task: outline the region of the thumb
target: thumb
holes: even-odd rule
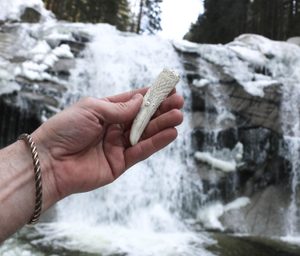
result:
[[[102,102],[104,103],[101,109],[101,114],[103,118],[103,120],[109,123],[124,123],[133,120],[137,114],[140,108],[143,101],[143,96],[140,94],[135,94],[129,101],[125,102],[111,103],[113,102]]]

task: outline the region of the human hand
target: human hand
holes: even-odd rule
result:
[[[143,160],[166,146],[177,137],[176,126],[182,122],[183,116],[179,109],[183,107],[183,98],[174,91],[162,104],[145,130],[139,143],[131,147],[129,140],[129,133],[132,122],[138,112],[147,88],[102,99],[98,99],[89,97],[81,100],[77,103],[51,118],[32,134],[38,146],[42,166],[48,171],[44,174],[48,193],[55,197],[55,201],[73,193],[88,191],[110,183],[120,176],[123,172],[138,162]]]

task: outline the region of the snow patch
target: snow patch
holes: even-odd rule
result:
[[[275,85],[279,84],[278,81],[274,80],[260,80],[258,81],[254,81],[246,82],[242,81],[240,82],[243,87],[245,90],[245,91],[254,96],[264,97],[264,88]]]
[[[197,52],[198,47],[199,49],[199,44],[195,43],[185,40],[173,40],[173,44],[175,48],[181,51],[188,52],[192,53]]]
[[[229,150],[230,149],[225,149],[218,151],[214,151],[213,153],[207,152],[199,152],[199,151],[194,154],[195,159],[199,161],[203,162],[211,166],[212,167],[224,172],[232,172],[236,171],[239,166],[243,164],[241,161],[242,161],[243,155],[243,144],[239,142],[238,142],[234,148],[235,149]]]
[[[289,42],[278,41],[274,41],[259,35],[249,34],[245,34],[238,37],[232,42],[225,45],[218,45],[196,44],[184,41],[178,41],[174,42],[174,47],[180,51],[192,53],[199,55],[199,62],[201,65],[200,75],[202,79],[194,81],[195,87],[201,87],[209,81],[209,84],[220,83],[216,74],[220,68],[225,75],[225,82],[236,82],[242,86],[249,93],[254,96],[264,97],[264,88],[281,84],[285,85],[287,80],[299,84],[300,76],[300,48],[296,44],[300,41],[298,37],[290,39]],[[212,71],[211,65],[217,68]]]
[[[21,65],[15,68],[14,73],[16,76],[19,75],[33,81],[42,81],[47,80],[52,81],[56,81],[54,77],[47,72],[48,69],[53,67],[55,63],[61,59],[70,59],[75,58],[71,50],[69,45],[63,44],[57,47],[52,50],[48,43],[44,40],[39,40],[31,51],[29,55],[31,59],[22,63]]]
[[[225,205],[224,206],[221,202],[217,202],[211,203],[199,209],[197,216],[197,221],[198,221],[207,229],[215,229],[223,231],[225,230],[224,226],[222,224],[219,219],[224,213],[230,211],[239,209],[246,206],[251,202],[249,198],[245,197],[241,197],[237,199]]]
[[[55,55],[59,58],[63,58],[70,59],[74,58],[74,56],[71,51],[70,46],[66,44],[64,44],[60,45],[61,46],[55,48],[52,53]]]
[[[208,164],[214,168],[216,168],[224,172],[232,172],[236,171],[237,167],[236,166],[236,162],[234,161],[227,161],[219,159],[215,158],[217,157],[212,156],[212,154],[208,152],[196,152],[194,156],[195,156],[196,159],[200,161]]]
[[[17,84],[13,82],[11,82],[3,84],[1,80],[0,81],[0,95],[5,94],[9,94],[14,92],[17,91],[21,90],[21,87]]]
[[[205,206],[198,211],[197,218],[198,221],[203,224],[203,226],[207,229],[217,229],[223,231],[224,231],[224,227],[223,226],[219,219],[224,213],[224,207],[220,202],[216,202]]]
[[[224,206],[224,210],[225,212],[233,210],[237,210],[248,205],[251,202],[249,198],[247,197],[241,197],[229,203]]]
[[[298,46],[300,46],[300,37],[294,37],[290,38],[286,41],[289,43],[294,44]]]
[[[210,84],[211,82],[207,79],[194,79],[193,81],[193,85],[196,87],[200,88]]]
[[[227,45],[229,46],[228,47],[234,51],[240,58],[246,61],[255,66],[262,66],[266,65],[267,59],[262,53],[248,48],[247,49],[246,45],[239,45],[232,43]]]

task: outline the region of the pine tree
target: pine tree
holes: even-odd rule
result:
[[[117,19],[117,23],[116,25],[119,30],[126,31],[130,30],[132,21],[131,18],[131,12],[129,6],[129,4],[127,0],[119,0],[118,3]]]
[[[114,25],[119,29],[125,31],[129,30],[131,21],[130,16],[130,12],[128,0],[63,0],[65,1],[57,0],[44,0],[46,8],[50,10],[55,14],[57,18],[74,22],[84,22],[101,23],[99,22],[108,23]]]
[[[285,40],[290,37],[300,35],[300,0],[215,0],[204,0],[205,13],[199,16],[197,22],[191,26],[190,31],[186,34],[185,38],[194,42],[209,43],[226,43],[233,40],[237,36],[243,33],[253,33],[258,34],[277,40]]]
[[[288,37],[299,36],[300,36],[300,0],[291,1],[293,2],[289,5],[291,5],[290,14],[290,21],[288,33]]]
[[[137,28],[136,32],[138,33],[142,33],[155,34],[156,32],[161,30],[161,4],[163,0],[140,0],[140,9],[137,22]]]
[[[191,26],[190,32],[184,38],[196,42],[209,43],[225,43],[231,41],[234,37],[238,36],[241,32],[246,30],[247,24],[246,22],[249,0],[204,0],[204,6],[205,10],[204,14],[200,15],[196,23]]]

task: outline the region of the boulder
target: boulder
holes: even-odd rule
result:
[[[285,243],[279,240],[274,240],[267,238],[256,236],[236,236],[225,234],[215,233],[211,233],[212,237],[218,242],[209,246],[207,249],[216,255],[229,256],[266,256],[296,256],[300,255],[300,247],[295,245]]]
[[[26,7],[23,12],[21,16],[20,15],[21,22],[30,23],[38,23],[40,20],[42,15],[41,14],[38,10],[35,9],[30,7]]]
[[[289,205],[290,200],[289,195],[289,188],[286,186],[268,186],[267,188],[261,191],[256,193],[250,198],[251,202],[250,204],[243,208],[225,213],[221,219],[222,223],[226,228],[240,232],[246,233],[254,235],[265,236],[283,236],[286,234],[285,223],[287,220],[285,217],[285,212]]]
[[[77,61],[73,58],[66,58],[65,54],[71,55],[71,51],[78,53],[84,49],[83,36],[78,38],[78,46],[76,40],[65,41],[58,37],[56,47],[62,45],[67,45],[64,52],[54,56],[56,48],[52,49],[47,43],[46,39],[48,34],[41,34],[34,44],[26,45],[23,41],[29,37],[31,42],[36,39],[31,35],[29,30],[25,30],[19,23],[12,26],[8,25],[3,26],[0,33],[0,48],[1,52],[0,57],[0,129],[1,133],[0,140],[0,146],[1,148],[13,142],[17,139],[18,135],[25,132],[30,133],[36,129],[41,123],[54,114],[60,111],[61,107],[61,101],[65,94],[69,82],[70,70],[74,68]],[[25,9],[22,17],[23,21],[30,22],[37,21],[39,15],[35,9],[28,8]],[[41,59],[47,59],[55,57],[55,62],[49,64],[41,63]],[[51,29],[56,30],[56,28],[52,28],[47,32],[51,34]],[[35,46],[36,52],[31,52]],[[69,52],[65,50],[70,48]],[[22,33],[22,37],[18,36]],[[42,67],[46,65],[46,69]],[[82,33],[78,32],[79,36]],[[77,33],[71,32],[75,35]]]

